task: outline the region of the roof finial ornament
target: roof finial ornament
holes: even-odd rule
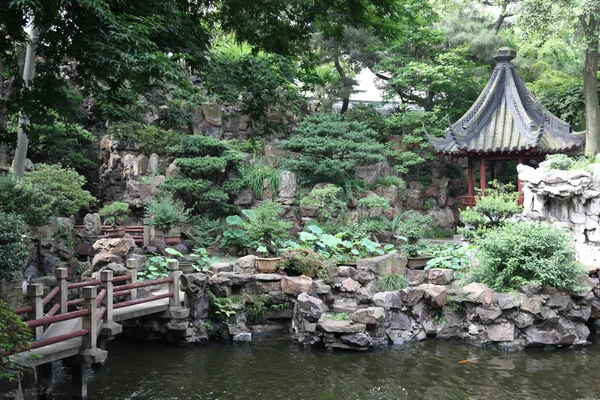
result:
[[[509,62],[516,57],[517,54],[516,50],[513,49],[509,47],[501,47],[494,52],[492,57],[495,61],[500,62],[504,61],[505,62]]]

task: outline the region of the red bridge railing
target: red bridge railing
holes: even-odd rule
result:
[[[25,319],[28,326],[33,330],[35,339],[30,348],[34,349],[80,337],[82,337],[82,349],[95,349],[98,334],[104,324],[113,323],[113,310],[166,298],[169,298],[169,306],[179,306],[179,274],[177,261],[168,261],[169,277],[160,279],[137,282],[137,271],[141,265],[139,260],[131,259],[126,263],[130,274],[125,276],[113,277],[113,271],[105,270],[100,272],[100,279],[77,283],[67,283],[67,269],[58,267],[55,271],[58,284],[43,298],[43,288],[41,284],[29,284],[27,288],[28,302],[27,306],[14,310],[18,314],[26,314]],[[52,324],[82,317],[82,329],[48,338],[43,338],[44,328]],[[167,293],[137,299],[137,289],[168,283],[169,288]],[[77,299],[68,300],[69,290],[80,289],[82,297]],[[114,298],[126,296],[125,301],[113,304]],[[44,307],[54,301],[54,303],[44,316]],[[81,309],[69,311],[69,307],[80,306]]]

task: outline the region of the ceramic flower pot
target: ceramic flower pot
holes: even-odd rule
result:
[[[273,273],[277,271],[277,262],[281,259],[279,258],[260,258],[256,258],[258,268],[260,272],[265,273]]]
[[[408,260],[407,267],[411,269],[424,269],[427,264],[428,261],[434,258],[434,256],[432,255],[428,255],[424,254],[426,255],[421,255],[418,257],[408,257]]]
[[[165,236],[164,239],[165,245],[170,246],[174,246],[180,243],[181,238],[179,237],[181,236]]]

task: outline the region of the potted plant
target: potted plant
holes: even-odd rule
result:
[[[124,227],[119,227],[119,222],[123,222],[129,219],[129,215],[130,211],[128,203],[116,201],[106,205],[102,207],[99,211],[99,215],[105,218],[104,223],[108,225],[111,225],[112,229],[107,230],[106,232],[109,237],[121,237],[125,236],[126,231]]]
[[[186,208],[183,202],[176,200],[169,194],[162,194],[162,195],[152,198],[146,207],[145,217],[148,219],[148,223],[157,229],[163,231],[165,244],[171,246],[177,245],[180,241],[180,233],[170,233],[173,226],[187,222],[189,219],[190,210]]]
[[[280,273],[284,273],[289,276],[296,276],[303,275],[325,279],[327,278],[327,262],[323,256],[313,250],[306,248],[298,248],[294,249],[286,250],[282,255],[280,259],[277,263],[277,268]]]
[[[223,239],[221,245],[225,249],[226,253],[232,256],[238,256],[240,249],[249,245],[250,237],[244,228],[245,222],[239,215],[233,215],[226,218],[227,229],[223,233]]]
[[[269,253],[265,245],[260,245],[256,250],[260,257],[256,258],[258,268],[260,272],[267,273],[273,273],[277,271],[277,262],[282,258],[278,257],[269,257]]]
[[[421,240],[428,228],[433,222],[431,217],[422,215],[412,211],[405,215],[403,219],[398,223],[397,232],[401,235],[396,237],[405,244],[402,245],[402,252],[406,254],[408,258],[408,262],[407,267],[413,269],[423,269],[429,260],[435,257],[426,252],[429,247],[427,243]]]

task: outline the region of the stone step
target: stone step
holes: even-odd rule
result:
[[[324,319],[320,319],[317,324],[317,328],[322,331],[332,333],[361,333],[365,331],[366,325],[361,323],[354,323],[350,321],[343,321]]]

